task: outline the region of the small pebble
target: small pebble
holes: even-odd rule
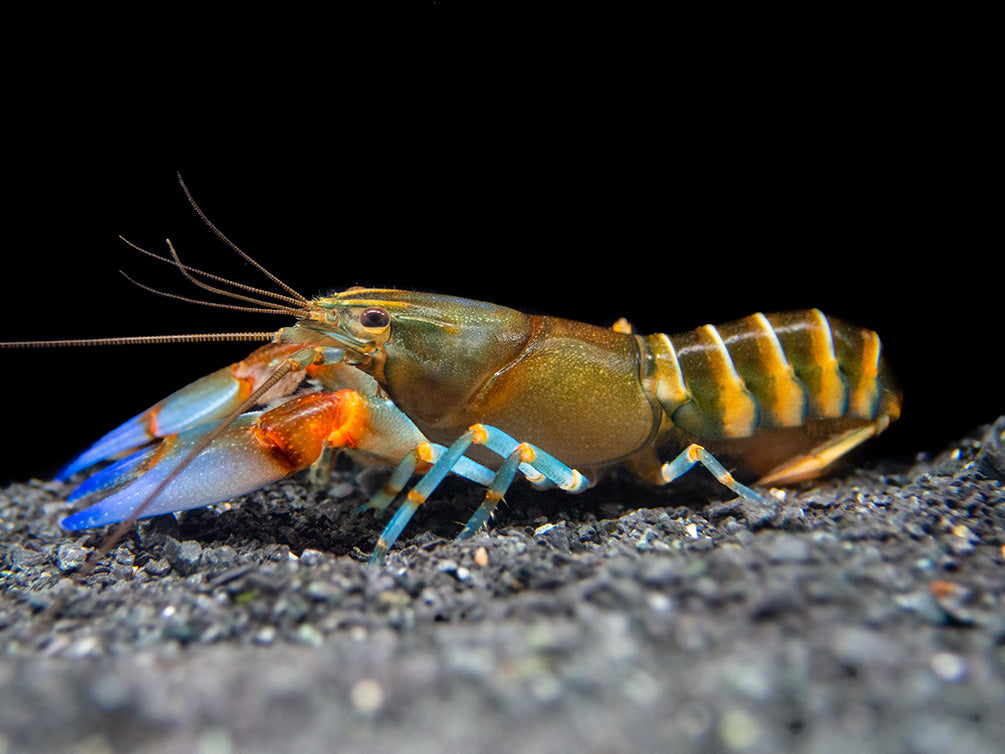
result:
[[[947,652],[939,652],[933,656],[930,664],[934,672],[941,680],[954,683],[963,679],[966,674],[966,666],[962,658],[953,653]]]
[[[302,551],[300,557],[300,562],[308,566],[312,566],[322,564],[326,559],[326,554],[318,550],[308,548]]]
[[[69,543],[66,543],[59,546],[57,553],[57,566],[61,572],[75,571],[84,563],[87,557],[87,551],[77,545]]]
[[[164,548],[165,557],[174,569],[184,576],[192,574],[197,568],[202,557],[202,546],[198,541],[190,540],[183,542],[179,542],[172,537],[168,536],[165,541]]]
[[[382,707],[384,700],[384,692],[382,686],[375,679],[364,678],[354,684],[350,692],[350,699],[355,711],[366,714],[374,713]]]

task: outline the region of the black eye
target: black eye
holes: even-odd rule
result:
[[[385,309],[377,307],[370,307],[362,311],[359,316],[359,321],[362,326],[368,328],[381,328],[385,327],[389,324],[390,320],[389,314]]]

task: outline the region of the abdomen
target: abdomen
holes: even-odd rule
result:
[[[901,397],[883,358],[878,334],[830,317],[815,309],[764,315],[760,313],[718,326],[709,325],[673,336],[659,334],[645,337],[657,397],[681,442],[691,440],[727,450],[727,455],[739,456],[746,469],[762,475],[792,455],[836,445],[830,438],[858,431],[861,440],[878,433],[900,414]]]

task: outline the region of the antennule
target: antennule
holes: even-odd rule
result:
[[[133,284],[149,292],[165,297],[196,304],[245,312],[276,314],[286,314],[297,317],[303,316],[303,310],[290,307],[275,307],[270,304],[269,308],[259,307],[247,307],[197,299],[159,290],[137,281],[120,269],[120,274]]]
[[[298,299],[275,292],[265,290],[237,282],[205,271],[186,264],[179,264],[172,260],[145,249],[130,241],[120,234],[119,238],[133,249],[154,259],[205,277],[258,295],[270,297],[299,306],[302,302]],[[221,291],[226,295],[232,295],[227,291]]]
[[[177,178],[190,204],[201,219],[216,235],[234,251],[269,279],[278,285],[302,303],[308,304],[309,300],[268,270],[240,248],[217,228],[208,218],[197,204],[179,172]]]

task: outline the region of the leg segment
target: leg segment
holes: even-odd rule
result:
[[[427,442],[422,442],[404,456],[395,468],[391,476],[381,489],[365,504],[360,506],[357,512],[361,513],[372,508],[378,518],[404,488],[414,474],[424,467],[428,468],[437,462],[447,450],[443,445]],[[451,472],[487,487],[493,482],[495,475],[492,471],[462,455],[457,460]]]
[[[570,492],[579,492],[590,484],[577,470],[569,468],[549,454],[528,443],[520,443],[499,429],[487,425],[475,424],[450,446],[440,453],[430,469],[407,495],[405,500],[381,534],[370,562],[376,564],[381,562],[419,506],[431,495],[448,473],[455,472],[470,460],[462,455],[474,444],[483,446],[505,459],[499,470],[494,474],[482,504],[465,526],[458,538],[469,538],[488,520],[518,471],[535,483],[555,485]],[[415,462],[411,455],[406,457],[392,475],[393,485],[377,493],[369,505],[383,511],[415,470]]]
[[[698,463],[705,467],[719,482],[733,491],[739,496],[754,502],[766,502],[765,498],[753,490],[737,481],[733,477],[712,454],[700,445],[692,443],[672,461],[664,464],[660,471],[665,482],[669,483],[680,477]]]

